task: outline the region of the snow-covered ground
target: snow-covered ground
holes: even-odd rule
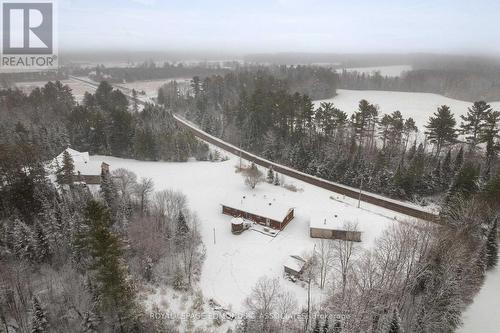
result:
[[[372,74],[379,71],[382,76],[394,77],[401,76],[403,72],[412,70],[412,65],[394,65],[392,66],[388,66],[368,67],[346,68],[344,69],[350,72],[354,72],[355,71],[359,73]],[[337,71],[342,71],[342,68]]]
[[[126,168],[134,172],[140,177],[149,177],[153,179],[156,191],[169,188],[179,190],[186,194],[191,208],[198,214],[201,224],[201,231],[207,252],[206,260],[203,267],[200,286],[205,296],[213,298],[225,306],[232,306],[233,311],[241,311],[244,299],[261,276],[278,277],[282,278],[283,266],[289,255],[300,255],[313,249],[315,241],[309,237],[309,218],[313,211],[326,211],[338,214],[347,220],[357,222],[359,229],[363,232],[361,246],[368,247],[373,245],[374,239],[393,223],[406,219],[404,215],[361,202],[361,208],[357,208],[357,201],[299,181],[285,178],[287,184],[294,184],[300,190],[295,192],[265,183],[259,184],[253,193],[272,197],[295,208],[295,217],[284,230],[274,238],[255,231],[249,230],[240,235],[232,235],[230,224],[231,217],[221,214],[221,202],[229,195],[238,195],[251,193],[244,184],[242,176],[234,171],[238,161],[237,157],[229,155],[230,159],[224,162],[192,162],[182,163],[158,162],[147,162],[103,156],[91,156],[90,164],[98,171],[101,161],[107,161],[111,169]],[[283,286],[296,294],[300,302],[305,302],[306,292],[303,287],[283,279]],[[314,294],[315,301],[321,301],[322,293],[316,290]]]
[[[365,99],[369,102],[378,105],[382,113],[391,113],[394,111],[399,110],[405,118],[412,116],[420,130],[424,129],[423,127],[427,122],[429,118],[437,109],[440,105],[449,105],[459,125],[460,121],[459,115],[466,114],[468,108],[472,103],[449,98],[437,94],[425,93],[396,92],[388,91],[358,90],[348,90],[338,89],[336,97],[329,99],[315,101],[315,106],[318,107],[320,102],[331,102],[337,107],[349,114],[351,114],[358,109],[358,104],[361,99]],[[491,102],[490,105],[496,110],[500,110],[500,102]]]
[[[119,86],[130,89],[134,89],[138,91],[145,91],[147,98],[156,98],[158,95],[158,89],[165,84],[173,81],[177,81],[181,90],[186,89],[190,84],[190,78],[176,78],[172,79],[152,80],[138,81],[127,83],[118,84]]]
[[[68,85],[71,89],[76,101],[81,102],[86,91],[87,92],[94,92],[95,88],[80,81],[75,80],[71,79],[61,80],[62,85]],[[32,90],[38,87],[40,88],[47,84],[47,81],[31,81],[29,82],[19,82],[15,83],[15,86],[24,92],[29,94]]]
[[[457,333],[473,333],[477,332],[490,333],[500,332],[500,318],[499,314],[500,308],[500,267],[497,266],[495,270],[488,272],[485,283],[478,294],[474,299],[474,301],[463,314],[464,326],[457,330]]]

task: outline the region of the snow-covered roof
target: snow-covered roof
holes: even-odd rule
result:
[[[283,221],[293,207],[279,202],[275,199],[269,196],[252,194],[242,194],[238,195],[234,195],[226,198],[222,203],[223,206],[229,207],[266,218],[281,222]]]
[[[63,158],[64,152],[68,152],[71,157],[72,157],[74,165],[75,174],[78,174],[78,172],[83,175],[99,175],[100,171],[90,165],[89,161],[90,159],[88,152],[80,152],[70,148],[66,148],[66,149],[50,162],[50,166],[54,171],[59,168],[63,165]]]
[[[240,225],[244,223],[244,222],[243,218],[239,217],[235,218],[234,217],[231,221],[232,224],[235,225]]]
[[[302,258],[300,256],[294,255],[290,255],[287,259],[284,264],[284,266],[294,271],[299,272],[303,269],[306,263],[306,261]]]
[[[338,213],[330,212],[315,212],[311,214],[310,223],[310,227],[319,229],[338,230],[342,230],[344,225],[345,221]]]

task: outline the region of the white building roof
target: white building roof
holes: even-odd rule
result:
[[[235,218],[234,217],[231,221],[232,224],[235,225],[242,225],[244,222],[243,218],[239,217]]]
[[[281,222],[283,221],[293,207],[279,202],[273,198],[265,195],[247,194],[241,194],[226,198],[222,203],[223,206],[229,207],[266,218]]]
[[[311,214],[310,225],[311,228],[321,229],[336,230],[343,230],[344,228],[345,219],[341,217],[338,213],[330,212],[316,212]]]
[[[289,268],[294,271],[299,272],[303,269],[306,263],[306,261],[302,258],[300,256],[294,255],[290,255],[284,264],[285,267]]]
[[[88,152],[80,152],[70,148],[67,148],[62,152],[55,158],[50,162],[50,167],[54,172],[63,165],[63,155],[66,150],[72,158],[74,163],[75,175],[79,172],[83,175],[99,175],[100,171],[91,166],[89,162],[90,160]]]

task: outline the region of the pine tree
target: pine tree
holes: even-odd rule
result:
[[[83,313],[83,316],[81,324],[81,332],[84,333],[98,333],[99,331],[99,321],[97,316],[91,311],[87,311]]]
[[[492,110],[489,104],[483,101],[477,101],[479,102],[474,102],[472,107],[468,109],[466,116],[462,115],[461,118],[464,122],[460,125],[462,132],[466,135],[466,139],[469,146],[469,151],[474,152],[477,146],[480,142],[480,136],[486,124],[485,120],[488,117]]]
[[[449,184],[453,176],[453,170],[451,164],[451,148],[447,153],[444,160],[443,161],[441,174],[443,179],[444,184],[449,186]]]
[[[14,250],[17,256],[24,259],[29,260],[35,260],[36,254],[35,246],[31,229],[23,222],[19,220],[15,220],[14,223],[13,240]]]
[[[341,333],[342,331],[342,326],[340,321],[338,320],[337,320],[334,325],[332,329],[332,332],[335,333]]]
[[[43,333],[48,332],[48,323],[45,312],[42,308],[40,303],[37,297],[35,296],[34,296],[32,301],[33,303],[32,307],[31,326],[31,333]]]
[[[74,180],[74,175],[75,171],[74,162],[71,156],[67,150],[66,149],[63,153],[62,165],[56,172],[56,174],[57,180],[60,185],[67,184],[72,184]]]
[[[467,198],[476,193],[479,189],[478,185],[479,175],[479,168],[471,162],[465,163],[456,176],[450,189],[450,194],[455,195],[459,194]]]
[[[315,324],[313,331],[313,333],[320,333],[320,326],[319,317],[316,317]]]
[[[132,89],[132,109],[134,113],[135,113],[139,112],[138,99],[138,95],[136,90],[134,89]]]
[[[322,333],[329,333],[329,321],[328,316],[325,320],[325,321],[322,328]]]
[[[456,121],[449,107],[445,105],[442,105],[433,116],[430,117],[427,126],[426,124],[428,139],[436,145],[436,156],[439,156],[442,148],[445,144],[449,143],[453,143],[456,141],[457,135],[455,127]]]
[[[394,309],[388,333],[400,333],[401,331],[401,327],[399,315],[397,310],[395,309]]]
[[[487,269],[491,269],[495,267],[497,264],[498,260],[498,256],[497,225],[497,219],[495,219],[489,231],[487,239],[486,248],[486,265]]]
[[[175,239],[176,245],[181,249],[184,245],[189,231],[189,227],[187,223],[186,219],[184,215],[181,210],[178,215],[177,220]]]
[[[480,143],[486,143],[486,154],[487,162],[490,163],[500,150],[500,145],[497,140],[500,139],[500,132],[499,128],[500,120],[500,111],[493,111],[485,118],[485,125],[482,129],[480,135]]]
[[[268,169],[266,180],[269,184],[273,184],[274,182],[274,172],[272,166]]]
[[[281,185],[280,181],[279,177],[280,178],[278,173],[276,172],[274,176],[274,184],[275,186],[279,186]]]
[[[122,248],[119,239],[110,231],[111,219],[109,211],[104,205],[92,199],[88,204],[85,210],[85,224],[87,228],[86,234],[82,240],[86,247],[89,254],[91,263],[89,268],[92,273],[92,277],[95,281],[96,288],[100,301],[99,303],[103,311],[110,313],[117,318],[115,325],[119,326],[119,331],[124,331],[135,319],[135,312],[134,295],[128,280],[127,272],[122,261]]]
[[[464,160],[464,153],[463,146],[461,146],[459,152],[458,152],[454,162],[454,172],[456,173],[459,171],[463,164]]]
[[[45,262],[50,261],[51,253],[50,249],[49,242],[40,224],[41,223],[36,222],[35,226],[34,239],[34,244],[36,256],[36,260],[41,263],[41,262]]]
[[[100,192],[107,206],[111,211],[113,218],[117,216],[116,215],[118,210],[118,192],[111,176],[108,172],[102,171],[101,177]]]

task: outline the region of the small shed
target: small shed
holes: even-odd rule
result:
[[[290,255],[284,264],[284,273],[295,278],[299,278],[302,274],[303,273],[307,263],[306,260],[301,257],[297,255]]]
[[[236,217],[231,220],[231,232],[234,234],[240,234],[251,227],[251,223],[250,222],[246,222],[243,218],[239,217]]]
[[[361,242],[361,231],[355,230],[350,230],[346,225],[346,221],[337,214],[335,213],[319,213],[317,212],[311,216],[310,225],[310,238],[336,239],[348,241]]]

